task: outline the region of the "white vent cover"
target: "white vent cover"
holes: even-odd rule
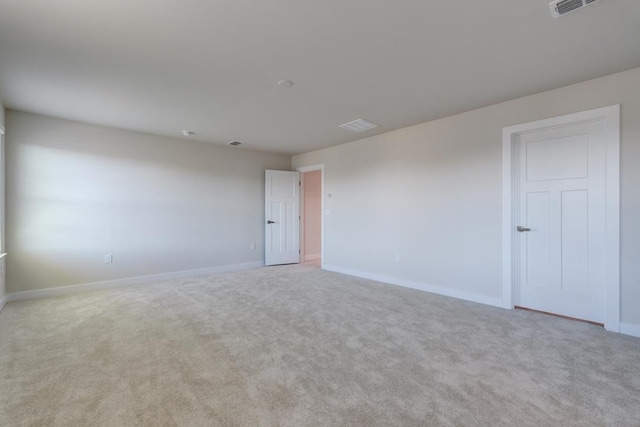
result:
[[[379,127],[379,125],[369,121],[362,119],[358,119],[341,125],[339,127],[356,133],[360,133]]]
[[[556,18],[581,8],[599,0],[556,0],[549,3],[550,10],[553,17]]]

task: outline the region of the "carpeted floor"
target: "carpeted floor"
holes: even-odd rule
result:
[[[282,266],[46,299],[11,303],[0,314],[0,426],[343,426],[409,426],[440,425],[473,426],[640,426],[640,339],[609,333],[596,326],[523,311],[508,311],[333,273],[306,266]]]

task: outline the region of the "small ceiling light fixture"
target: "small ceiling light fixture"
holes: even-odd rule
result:
[[[379,127],[379,125],[369,121],[362,119],[358,119],[341,125],[339,127],[356,133],[360,133]]]
[[[237,141],[233,140],[235,141],[231,141],[227,143],[227,145],[234,146],[238,146],[242,144],[241,142]]]
[[[285,88],[291,88],[294,84],[294,82],[290,80],[279,80],[277,84],[282,87]]]
[[[181,132],[183,136],[187,137],[195,135],[195,132],[187,130],[182,130]]]

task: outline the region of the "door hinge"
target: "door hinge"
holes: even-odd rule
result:
[[[301,185],[301,181],[299,181],[299,187]]]

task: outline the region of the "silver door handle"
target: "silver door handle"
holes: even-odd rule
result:
[[[267,224],[274,224],[277,222],[270,220],[269,221],[268,219]]]
[[[516,228],[518,232],[526,232],[531,231],[531,229],[526,227],[518,226],[516,227],[518,228]]]

